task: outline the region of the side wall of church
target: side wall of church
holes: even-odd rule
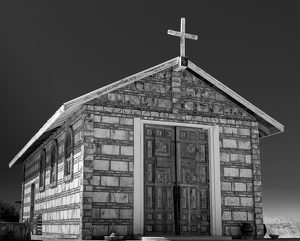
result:
[[[90,119],[85,122],[84,142],[85,146],[84,186],[83,193],[84,200],[83,221],[83,239],[90,239],[106,235],[114,228],[117,234],[130,237],[133,233],[133,147],[133,121],[134,117],[151,120],[209,125],[220,125],[220,138],[222,217],[223,235],[240,236],[240,225],[245,222],[251,223],[254,228],[254,237],[261,238],[263,234],[262,217],[261,183],[258,124],[253,116],[235,104],[227,97],[213,88],[206,80],[187,71],[175,72],[169,69],[104,95],[90,102],[85,105],[84,114]]]
[[[62,126],[55,132],[40,146],[24,161],[24,166],[25,173],[23,187],[23,219],[30,218],[31,204],[33,202],[31,190],[33,184],[35,185],[34,204],[34,215],[42,214],[42,233],[45,235],[50,235],[69,238],[80,238],[81,236],[82,182],[83,154],[84,150],[82,136],[82,122],[81,110],[74,115]],[[64,175],[64,158],[66,132],[69,127],[72,127],[74,133],[73,166],[72,165],[73,173],[71,180],[65,180]],[[56,184],[50,184],[50,163],[52,144],[56,139],[58,146],[58,157],[57,180]],[[40,163],[41,153],[44,149],[46,152],[46,166],[45,183],[43,188],[39,187],[40,181]]]

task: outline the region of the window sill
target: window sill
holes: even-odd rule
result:
[[[70,175],[64,176],[64,182],[66,182],[71,181],[73,177],[72,174],[68,174]]]
[[[57,186],[57,181],[55,181],[49,184],[50,189],[51,188],[53,188]]]

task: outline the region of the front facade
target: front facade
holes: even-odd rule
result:
[[[62,236],[68,238],[99,239],[115,230],[117,235],[123,235],[127,238],[132,238],[138,235],[211,235],[241,237],[240,228],[243,223],[250,223],[254,228],[253,235],[257,238],[263,238],[262,196],[260,162],[259,138],[284,131],[284,127],[190,62],[185,68],[181,66],[181,58],[179,57],[95,91],[64,104],[65,110],[60,109],[45,125],[40,131],[23,149],[9,165],[24,162],[24,179],[22,193],[22,218],[29,218],[34,214],[42,214],[42,234]]]

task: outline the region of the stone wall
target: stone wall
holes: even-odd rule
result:
[[[85,147],[84,162],[84,184],[83,195],[84,199],[83,238],[90,239],[109,234],[113,225],[119,235],[132,236],[133,214],[133,118],[138,117],[143,119],[198,124],[220,125],[222,218],[223,228],[223,235],[239,236],[240,225],[244,222],[248,222],[255,226],[256,237],[262,237],[262,209],[258,125],[255,118],[227,96],[217,91],[206,80],[187,71],[175,72],[169,69],[102,96],[89,102],[84,109],[84,143]]]
[[[24,197],[22,206],[23,219],[30,218],[31,186],[35,182],[35,214],[42,213],[42,233],[46,235],[52,235],[69,238],[81,238],[81,232],[82,182],[83,153],[84,151],[83,142],[81,137],[82,131],[82,126],[81,111],[71,118],[53,134],[24,161],[25,176],[24,180]],[[64,181],[64,143],[66,131],[69,126],[72,126],[74,133],[74,155],[73,176],[70,181]],[[53,140],[57,140],[58,146],[58,159],[57,182],[51,185],[50,182],[50,157]],[[39,168],[40,154],[44,148],[46,151],[46,165],[45,188],[39,188],[39,181],[40,175]]]

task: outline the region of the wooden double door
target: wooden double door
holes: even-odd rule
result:
[[[209,182],[208,135],[207,130],[196,128],[176,127],[152,125],[146,125],[144,131],[145,135],[144,146],[144,231],[146,235],[170,235],[209,234],[210,227],[209,218]]]

